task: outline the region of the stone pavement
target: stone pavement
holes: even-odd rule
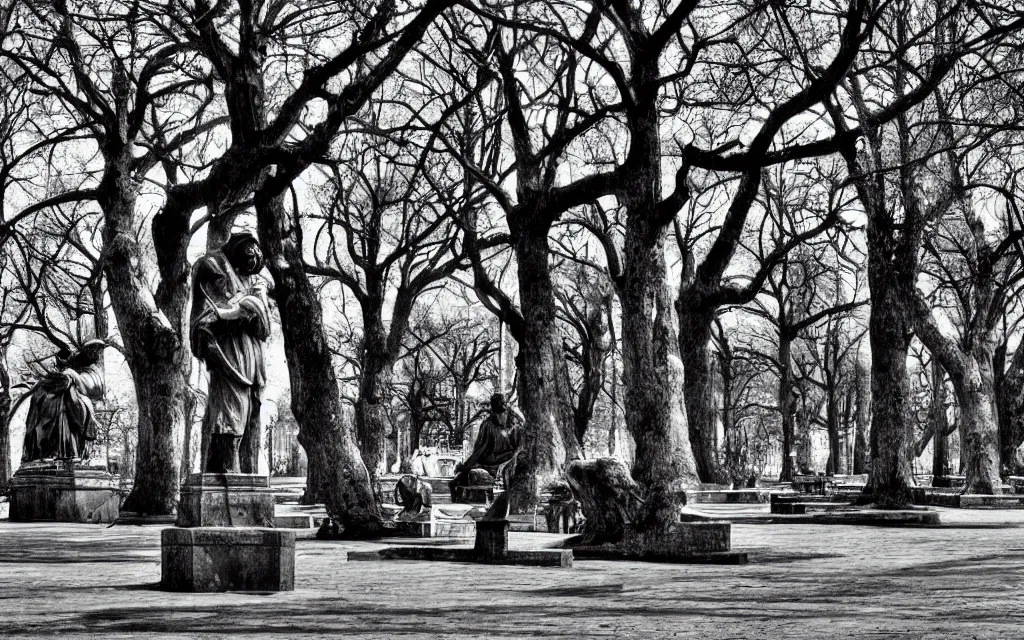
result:
[[[298,541],[295,592],[272,594],[171,594],[155,590],[159,577],[159,527],[0,523],[0,638],[194,638],[243,637],[446,638],[758,638],[1024,638],[1024,513],[1005,511],[974,512],[943,510],[943,521],[956,523],[942,527],[894,528],[806,525],[735,525],[733,548],[750,552],[751,563],[745,566],[663,565],[634,562],[578,561],[572,570],[418,562],[339,562],[340,549],[378,549],[382,543]],[[547,534],[512,534],[512,548],[542,547],[558,538]]]

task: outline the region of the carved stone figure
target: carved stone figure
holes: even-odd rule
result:
[[[202,427],[206,449],[202,470],[206,473],[240,473],[239,443],[248,430],[258,430],[261,394],[266,382],[263,344],[269,335],[270,321],[265,281],[257,275],[263,266],[263,257],[256,239],[250,232],[234,233],[223,247],[204,256],[192,267],[193,297],[191,316],[191,347],[194,355],[206,363],[210,375],[206,411]]]
[[[453,479],[450,483],[453,502],[457,502],[458,487],[492,485],[498,477],[505,478],[508,474],[503,472],[513,464],[520,447],[522,414],[513,408],[508,408],[504,395],[497,392],[490,399],[491,413],[481,424],[472,453],[463,463],[456,467]]]
[[[432,505],[432,491],[430,485],[410,473],[401,477],[396,484],[394,491],[394,501],[403,507],[403,511],[397,516],[398,520],[415,519],[425,508],[429,511]]]
[[[88,459],[89,443],[96,439],[96,424],[93,402],[102,399],[105,391],[102,353],[107,344],[101,340],[88,340],[77,353],[65,358],[57,358],[58,371],[46,375],[31,392],[22,459],[23,463],[48,459]]]

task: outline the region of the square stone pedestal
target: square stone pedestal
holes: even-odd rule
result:
[[[269,481],[269,477],[251,474],[197,474],[190,475],[188,480],[181,488],[177,522],[177,527],[259,527],[274,526],[275,502]]]
[[[120,488],[120,477],[107,472],[105,466],[93,466],[72,461],[47,461],[24,464],[12,477],[10,485],[10,521],[41,521],[99,523],[110,523],[118,518],[121,495]]]
[[[162,532],[161,588],[168,591],[189,592],[257,591],[294,591],[295,532],[280,529],[203,527],[199,528],[166,528]]]

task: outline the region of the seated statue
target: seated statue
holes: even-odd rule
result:
[[[403,511],[397,516],[397,520],[406,520],[415,519],[425,508],[429,511],[432,505],[432,494],[430,485],[410,473],[401,477],[396,484],[394,491],[394,501],[403,507]]]
[[[49,459],[87,459],[89,455],[89,443],[96,439],[96,424],[93,402],[102,399],[105,391],[102,353],[107,345],[103,340],[94,339],[86,342],[79,352],[65,358],[57,357],[58,371],[47,374],[35,387],[31,393],[22,458],[23,463]]]
[[[521,435],[521,426],[524,421],[522,414],[516,409],[508,407],[503,393],[495,393],[490,400],[490,414],[482,423],[472,452],[464,462],[456,466],[454,478],[449,484],[453,502],[458,502],[457,494],[460,487],[493,485],[498,477],[506,477],[509,465],[513,464],[520,447]]]

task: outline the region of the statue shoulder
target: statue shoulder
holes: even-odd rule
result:
[[[197,280],[201,278],[222,277],[226,274],[226,257],[221,251],[217,250],[208,253],[199,258],[193,265],[192,270],[193,278]]]

